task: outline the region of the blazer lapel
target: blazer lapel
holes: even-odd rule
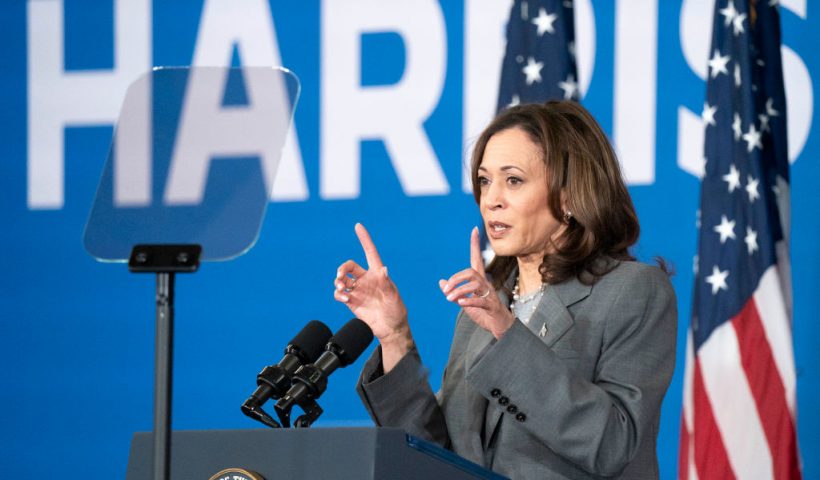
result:
[[[573,323],[568,307],[587,297],[591,290],[591,286],[582,284],[576,277],[560,284],[548,286],[536,310],[528,323],[530,330],[542,339],[547,346],[551,347],[572,327]]]

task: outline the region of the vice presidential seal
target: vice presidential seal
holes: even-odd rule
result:
[[[239,468],[229,468],[221,471],[212,476],[209,480],[265,480],[263,476],[255,472]]]

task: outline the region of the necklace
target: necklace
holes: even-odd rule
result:
[[[536,291],[523,297],[519,295],[519,278],[518,276],[513,291],[513,300],[511,303],[510,307],[515,316],[526,325],[528,323],[535,311],[545,291],[547,284],[542,282],[541,287]]]

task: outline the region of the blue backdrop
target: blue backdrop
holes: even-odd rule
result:
[[[506,3],[472,0],[400,2],[382,1],[191,0],[168,3],[145,0],[13,0],[0,2],[0,132],[0,211],[6,226],[0,235],[0,336],[3,346],[0,379],[0,469],[7,475],[41,476],[123,478],[132,433],[151,429],[154,322],[154,278],[128,273],[125,266],[97,263],[83,250],[82,233],[110,145],[114,122],[127,85],[152,65],[286,65],[301,78],[302,92],[295,116],[295,128],[256,247],[235,261],[204,264],[198,273],[177,278],[174,409],[175,429],[257,428],[239,410],[262,366],[278,361],[286,341],[309,319],[322,319],[335,330],[351,317],[347,310],[331,299],[336,266],[348,258],[364,261],[352,228],[356,221],[367,225],[409,309],[411,325],[435,387],[439,385],[457,310],[441,297],[436,282],[469,264],[469,230],[480,221],[471,196],[462,187],[462,166],[469,142],[494,106]],[[634,253],[645,262],[660,254],[677,268],[673,281],[679,299],[678,368],[663,407],[659,452],[663,478],[675,478],[685,337],[689,317],[698,202],[699,117],[704,100],[712,1],[589,0],[578,2],[580,76],[586,104],[616,141],[641,221],[642,237]],[[818,327],[820,251],[816,246],[820,143],[812,122],[816,103],[812,82],[820,73],[820,53],[816,47],[820,17],[806,0],[782,1],[783,36],[792,148],[792,254],[795,303],[794,338],[798,385],[798,430],[805,478],[820,478],[820,440]],[[361,362],[335,374],[323,401],[322,426],[370,424],[352,388]]]

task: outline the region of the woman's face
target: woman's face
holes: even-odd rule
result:
[[[542,257],[548,249],[550,238],[554,238],[563,230],[563,224],[552,216],[547,203],[548,194],[546,172],[540,149],[523,130],[514,127],[496,133],[488,140],[478,172],[480,189],[480,209],[491,245],[497,255],[520,257],[534,256]]]

